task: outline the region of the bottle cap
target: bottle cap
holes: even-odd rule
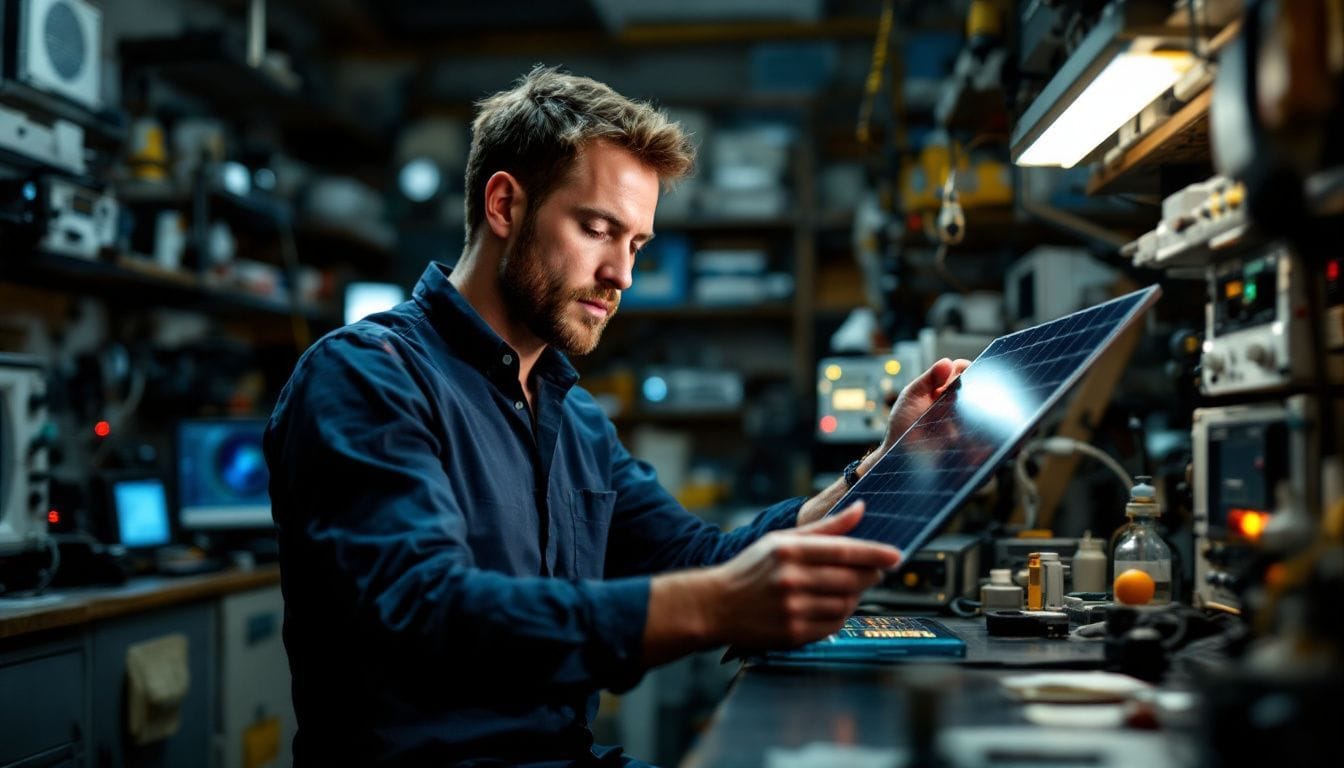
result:
[[[1129,502],[1126,506],[1126,514],[1136,516],[1156,517],[1161,515],[1161,509],[1156,500],[1156,489],[1151,484],[1152,478],[1148,476],[1135,476],[1136,483],[1131,489]]]
[[[1093,538],[1092,537],[1089,529],[1085,534],[1083,538],[1079,540],[1079,551],[1095,551],[1100,552],[1102,548],[1102,544],[1101,540]]]
[[[1151,476],[1135,476],[1135,483],[1130,492],[1130,500],[1136,502],[1153,503],[1156,498],[1156,488],[1150,484],[1152,480]]]
[[[1013,586],[1010,569],[991,569],[990,574],[990,583],[996,585]]]
[[[1042,562],[1051,561],[1049,562],[1059,561],[1059,554],[1056,552],[1043,552],[1039,554]]]

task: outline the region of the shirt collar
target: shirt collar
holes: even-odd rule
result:
[[[440,335],[466,359],[488,376],[511,372],[513,380],[517,379],[518,353],[496,333],[448,279],[452,268],[440,263],[430,262],[413,291],[413,298],[423,309]],[[567,390],[579,379],[578,373],[564,354],[548,345],[543,351],[534,369],[535,373]]]

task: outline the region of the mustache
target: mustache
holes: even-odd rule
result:
[[[607,289],[599,289],[576,291],[574,295],[575,300],[601,303],[609,307],[613,311],[619,306],[621,295],[620,289],[609,288]]]

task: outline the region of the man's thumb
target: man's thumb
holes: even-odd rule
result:
[[[853,529],[858,523],[862,517],[865,505],[864,501],[860,499],[852,503],[842,510],[832,513],[798,529],[799,532],[826,535],[842,535]]]

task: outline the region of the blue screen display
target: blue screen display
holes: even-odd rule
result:
[[[177,463],[179,522],[185,529],[228,528],[242,529],[271,527],[268,485],[269,477],[261,444],[265,426],[265,419],[182,420],[178,427],[177,441],[178,459]]]
[[[113,484],[113,493],[117,516],[120,543],[130,549],[166,545],[170,540],[169,512],[163,482],[157,479],[123,480]]]

